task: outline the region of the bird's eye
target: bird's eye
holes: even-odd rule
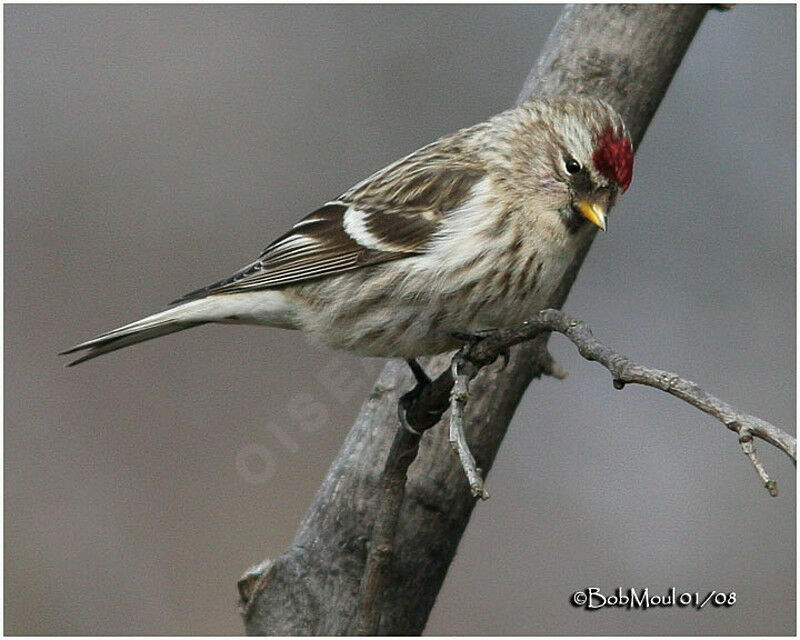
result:
[[[581,171],[581,166],[579,162],[572,158],[570,158],[565,161],[565,168],[569,174],[575,174]]]

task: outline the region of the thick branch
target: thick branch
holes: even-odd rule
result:
[[[379,627],[382,604],[382,597],[388,577],[389,567],[393,554],[393,546],[407,479],[408,468],[417,455],[421,435],[412,434],[407,428],[399,427],[397,431],[391,448],[388,455],[382,478],[381,500],[371,538],[364,573],[361,584],[360,604],[354,627],[354,633],[358,635],[375,635]]]
[[[414,385],[403,363],[393,361],[386,366],[330,470],[288,552],[275,559],[267,579],[249,595],[247,631],[252,634],[341,634],[349,631],[361,591],[360,584],[379,503],[380,474],[397,427],[396,408],[400,394]],[[577,5],[566,8],[547,42],[542,55],[525,86],[520,101],[534,94],[591,94],[606,100],[623,115],[637,147],[708,7],[699,5]],[[451,452],[446,431],[432,428],[423,438],[417,459],[410,468],[393,547],[390,580],[375,606],[380,610],[380,633],[401,635],[421,633],[475,503],[457,459]],[[530,381],[544,372],[546,333],[513,349],[507,368],[485,367],[470,385],[470,400],[465,413],[466,436],[478,467],[488,473],[514,411]],[[592,241],[588,238],[548,305],[560,309]],[[428,370],[439,371],[449,367],[450,357],[440,356],[427,363]]]

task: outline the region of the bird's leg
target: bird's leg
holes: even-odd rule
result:
[[[421,391],[421,389],[430,384],[431,380],[422,367],[415,359],[407,359],[406,361],[416,380],[417,384],[414,389]],[[409,393],[413,393],[413,391]]]
[[[419,397],[423,391],[431,382],[431,380],[422,367],[415,359],[406,359],[406,362],[411,370],[416,380],[415,387],[403,395],[398,402],[398,418],[405,429],[416,435],[420,435],[420,433],[411,427],[408,423],[405,416],[407,410]]]

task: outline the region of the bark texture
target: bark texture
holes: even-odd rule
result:
[[[380,494],[380,475],[398,426],[397,399],[415,383],[402,360],[387,364],[365,403],[301,525],[289,551],[249,572],[240,584],[246,628],[248,634],[285,635],[340,635],[349,633],[358,605],[361,579]],[[565,7],[519,97],[520,102],[535,94],[581,94],[601,97],[615,107],[624,118],[637,148],[709,5],[577,5]],[[387,589],[381,602],[381,634],[393,635],[421,634],[475,503],[457,458],[450,449],[446,426],[436,427],[423,435],[418,456],[410,468],[395,541]],[[488,473],[516,407],[531,380],[540,376],[547,334],[514,349],[507,368],[486,367],[471,385],[466,417],[468,441],[479,467]],[[564,278],[550,305],[560,309],[591,243],[591,238]],[[449,365],[451,356],[439,356],[426,363],[427,372],[436,374]]]

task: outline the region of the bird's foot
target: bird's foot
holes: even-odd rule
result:
[[[484,339],[494,334],[496,330],[490,329],[486,329],[473,332],[464,332],[456,331],[450,332],[451,337],[472,346]]]
[[[496,333],[496,329],[483,329],[472,333],[460,332],[451,332],[450,335],[457,340],[462,341],[471,348],[480,342]],[[503,371],[507,366],[510,360],[510,348],[504,348],[497,355],[502,358],[502,364],[499,371]],[[469,357],[467,352],[466,357]]]

